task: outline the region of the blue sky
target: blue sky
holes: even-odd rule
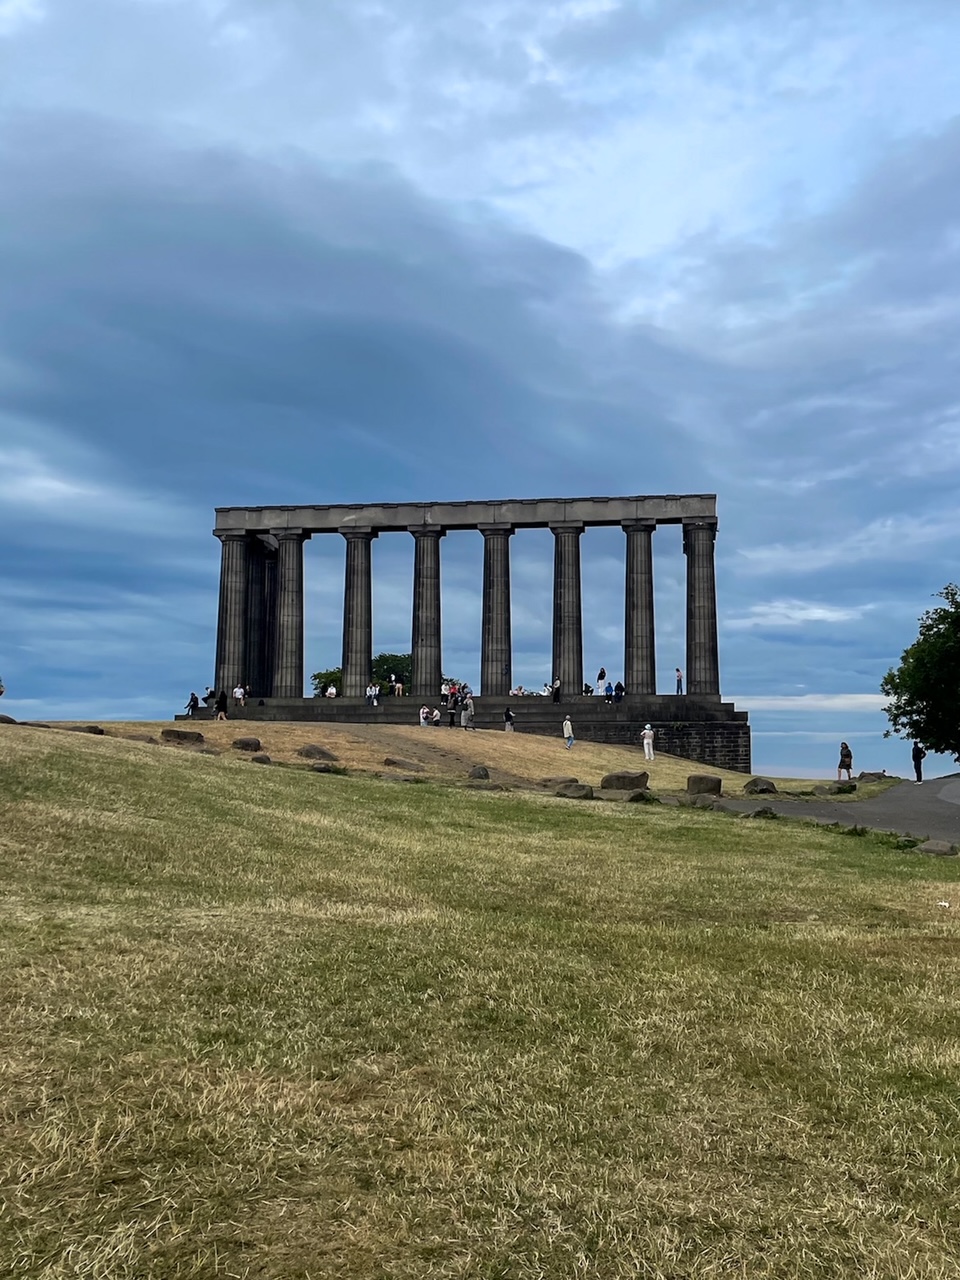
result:
[[[942,0],[601,0],[324,0],[0,0],[0,528],[0,665],[11,715],[167,717],[211,677],[219,549],[210,533],[215,505],[716,491],[723,690],[752,712],[757,767],[831,771],[841,736],[853,744],[857,766],[908,770],[908,747],[884,740],[878,680],[915,636],[917,617],[957,571],[960,387],[960,7]],[[513,538],[517,680],[536,686],[549,674],[550,537],[533,531]],[[583,539],[586,665],[616,671],[622,659],[622,534],[591,530]],[[444,542],[444,669],[478,680],[480,535],[452,534]],[[307,546],[308,671],[338,662],[343,546],[320,537]],[[395,535],[375,544],[375,646],[409,648],[412,545]],[[655,535],[660,672],[683,663],[683,563],[676,529]]]

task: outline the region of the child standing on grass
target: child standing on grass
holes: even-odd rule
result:
[[[564,718],[562,729],[562,733],[566,741],[566,749],[571,749],[575,741],[572,723],[569,715]]]

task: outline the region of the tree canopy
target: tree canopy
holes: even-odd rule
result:
[[[372,679],[381,685],[383,692],[387,694],[391,675],[396,676],[405,686],[409,692],[412,668],[412,654],[399,654],[382,652],[373,659],[372,670]],[[311,677],[315,697],[319,696],[321,688],[334,684],[338,691],[342,692],[342,671],[340,667],[315,673]]]
[[[920,619],[918,639],[903,652],[899,667],[888,671],[881,683],[881,691],[891,699],[884,709],[892,727],[885,735],[917,740],[929,750],[951,755],[960,762],[960,586],[949,584],[937,595],[947,603],[927,611]]]

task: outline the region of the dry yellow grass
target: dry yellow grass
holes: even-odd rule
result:
[[[232,755],[232,742],[239,737],[256,736],[272,759],[287,763],[302,763],[296,752],[305,744],[316,743],[335,753],[340,764],[349,770],[371,773],[391,772],[383,762],[388,755],[421,765],[427,778],[450,781],[463,779],[474,765],[486,765],[493,780],[509,785],[531,785],[546,777],[571,776],[595,786],[607,772],[647,770],[650,789],[657,793],[682,791],[690,774],[707,772],[722,779],[725,793],[739,796],[749,775],[703,765],[660,752],[650,765],[644,761],[642,748],[580,741],[568,752],[562,738],[484,730],[466,732],[458,728],[423,729],[414,725],[349,725],[329,723],[275,723],[198,721],[195,725],[178,725],[203,732],[207,744]],[[127,722],[102,725],[112,735],[148,734],[158,737],[169,722]],[[791,779],[787,788],[794,790],[812,787],[814,783]]]

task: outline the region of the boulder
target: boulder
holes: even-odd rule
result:
[[[822,796],[832,796],[855,793],[858,785],[854,782],[828,782],[814,787],[814,794]]]
[[[559,797],[564,798],[579,799],[586,800],[593,799],[594,795],[592,786],[573,782],[568,782],[556,788],[554,794]]]
[[[745,795],[777,794],[777,786],[769,779],[761,777],[752,777],[744,786],[743,790]]]
[[[489,780],[489,771],[486,766],[480,765],[475,765],[470,770],[468,776],[470,779],[481,780]]]
[[[693,795],[690,799],[691,806],[696,808],[714,810],[720,802],[716,796],[711,794],[700,793]]]
[[[316,763],[311,766],[311,771],[323,774],[333,774],[340,771],[336,769],[329,763]]]
[[[234,749],[245,752],[260,752],[262,747],[261,741],[258,737],[242,737],[234,740],[232,744]]]
[[[540,779],[538,785],[551,788],[555,788],[562,785],[573,784],[578,782],[578,778],[571,776],[558,776],[556,777],[548,777]]]
[[[323,747],[317,744],[307,744],[298,749],[297,753],[301,758],[315,760],[322,760],[335,762],[339,759],[335,754]]]
[[[8,716],[4,714],[5,715],[0,715],[0,723],[7,724],[17,724],[16,720],[12,717]]]
[[[602,779],[600,785],[602,790],[638,790],[647,788],[650,775],[645,771],[632,772],[628,771],[607,773]]]
[[[174,728],[164,728],[161,732],[161,739],[167,743],[179,745],[202,745],[205,740],[204,735],[199,731]]]
[[[957,856],[958,852],[958,846],[949,842],[940,840],[928,840],[916,847],[916,852],[930,856],[943,857],[950,857]]]
[[[749,819],[776,819],[778,816],[773,809],[768,806],[764,806],[754,809],[745,811],[739,816]]]
[[[624,802],[629,803],[658,804],[660,803],[659,799],[655,796],[646,788],[639,788],[614,794],[619,794]]]
[[[718,777],[711,775],[690,775],[687,780],[687,794],[692,795],[703,795],[720,796],[722,787],[722,780]]]
[[[858,781],[863,782],[878,782],[886,779],[888,776],[885,772],[867,771],[862,771],[858,776]]]
[[[65,730],[69,731],[89,734],[97,736],[105,736],[105,730],[101,727],[97,725],[74,725],[70,726],[62,726]]]
[[[270,765],[272,762],[270,755],[260,753],[250,756],[251,763],[255,763],[261,765]]]

